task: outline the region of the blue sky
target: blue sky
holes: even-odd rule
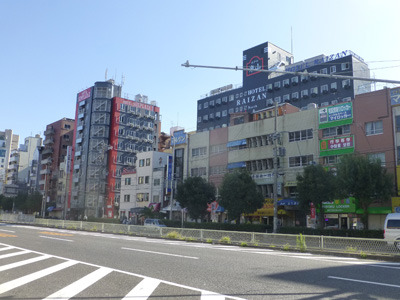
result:
[[[241,66],[242,51],[268,41],[290,52],[291,46],[291,27],[293,34],[293,50],[295,62],[321,54],[331,54],[350,49],[368,62],[372,73],[377,78],[400,80],[400,41],[399,37],[400,19],[400,1],[343,0],[329,1],[260,1],[212,0],[192,1],[76,0],[63,1],[47,0],[0,0],[0,81],[3,87],[0,97],[0,130],[11,129],[20,136],[20,144],[25,137],[39,133],[43,135],[46,125],[64,117],[73,118],[77,93],[99,81],[105,80],[105,72],[118,83],[125,77],[122,95],[132,97],[140,93],[156,101],[161,110],[163,131],[169,132],[169,127],[179,125],[190,131],[196,129],[196,103],[199,98],[213,89],[230,84],[241,84],[242,73],[234,71],[184,68],[180,65],[188,60],[193,64],[227,66]]]

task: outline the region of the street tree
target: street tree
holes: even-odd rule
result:
[[[392,174],[388,174],[386,169],[381,164],[381,160],[371,160],[365,156],[355,154],[342,156],[340,162],[337,166],[338,188],[340,195],[345,197],[352,196],[356,199],[356,204],[364,210],[361,219],[365,229],[368,229],[368,209],[373,202],[379,201],[383,202],[389,200],[393,190],[394,184]]]
[[[256,184],[247,171],[243,170],[230,173],[226,173],[223,179],[219,192],[221,198],[220,205],[224,207],[228,212],[228,216],[230,220],[235,220],[239,225],[241,214],[245,213],[246,214],[252,213],[263,206],[264,200],[263,196],[258,190]]]
[[[336,181],[333,173],[324,169],[321,165],[310,165],[304,168],[303,174],[297,174],[297,198],[303,211],[308,212],[310,209],[312,203],[319,212],[317,220],[318,220],[318,227],[323,229],[324,221],[324,211],[322,203],[326,201],[333,201],[335,196],[336,187],[335,183]]]
[[[182,182],[183,183],[178,184],[176,198],[182,208],[186,208],[188,210],[189,216],[197,221],[198,217],[202,219],[207,213],[207,204],[215,200],[215,186],[207,182],[204,178],[200,177],[189,177]]]

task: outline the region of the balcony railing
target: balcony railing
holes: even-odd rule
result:
[[[55,132],[53,128],[49,128],[51,129],[46,129],[48,130],[44,131],[44,135],[46,136],[49,135],[53,135]]]
[[[43,143],[45,145],[54,144],[54,139],[52,138],[48,138],[50,139],[45,139]]]
[[[47,148],[43,150],[42,154],[44,155],[53,153],[55,151],[51,148]]]

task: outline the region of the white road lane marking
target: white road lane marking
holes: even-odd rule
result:
[[[204,300],[224,300],[226,299],[225,296],[224,296],[220,294],[206,292],[202,292],[201,294],[201,298],[199,299]]]
[[[25,254],[29,253],[29,251],[25,250],[17,252],[16,252],[0,255],[0,259],[7,258],[11,257]]]
[[[15,233],[15,231],[8,230],[0,229],[0,231],[12,233]]]
[[[154,254],[170,256],[178,257],[182,258],[195,259],[199,259],[199,257],[186,256],[182,255],[168,253],[160,252],[150,251],[146,250],[136,249],[123,247],[120,249],[127,250],[141,252]]]
[[[14,249],[13,247],[2,247],[4,248],[0,248],[0,251],[4,251]]]
[[[45,300],[55,299],[60,300],[66,300],[71,298],[78,294],[93,284],[107,275],[113,271],[112,269],[106,268],[103,267],[87,275],[67,286],[60,290],[45,298]]]
[[[328,276],[328,278],[333,279],[347,281],[362,283],[370,284],[375,285],[385,286],[389,287],[400,288],[400,285],[389,284],[385,283],[381,283],[369,281],[360,280],[347,278],[338,277],[332,276]]]
[[[69,260],[60,264],[41,270],[13,280],[0,284],[0,294],[2,294],[9,291],[26,284],[46,276],[74,265],[78,263],[78,261]]]
[[[156,279],[150,278],[145,278],[122,299],[123,300],[133,299],[138,300],[147,300],[158,286],[160,283],[160,281]]]
[[[44,256],[40,256],[25,260],[9,264],[1,266],[0,267],[0,272],[3,271],[18,267],[33,263],[50,258],[52,256],[46,255],[42,255]]]
[[[73,242],[73,240],[66,239],[60,238],[51,237],[47,236],[40,236],[38,237],[44,238],[56,240],[71,242]]]

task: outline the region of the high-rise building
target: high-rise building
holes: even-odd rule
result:
[[[121,98],[121,86],[116,85],[112,79],[104,82],[96,82],[94,86],[81,92],[77,96],[75,128],[73,146],[73,165],[70,181],[70,197],[69,202],[72,218],[78,218],[94,216],[99,217],[105,216],[111,218],[118,213],[118,206],[120,197],[121,175],[123,167],[134,166],[136,159],[136,153],[147,151],[156,151],[158,147],[158,138],[160,131],[160,125],[159,108],[154,100],[149,103],[147,96],[137,95],[134,101]]]
[[[371,91],[371,84],[367,81],[338,78],[333,76],[350,76],[362,78],[370,78],[370,71],[368,66],[361,57],[349,50],[344,51],[330,55],[321,55],[294,63],[293,55],[271,43],[267,42],[247,50],[243,51],[243,67],[252,70],[243,72],[243,86],[235,88],[232,84],[212,90],[202,99],[198,100],[197,115],[197,131],[206,131],[229,126],[229,116],[235,113],[244,112],[254,113],[272,106],[275,102],[282,103],[289,103],[300,108],[305,108],[310,104],[321,106],[333,105],[351,100],[357,95]],[[306,72],[310,75],[287,74],[263,72],[263,70],[273,70],[291,72]]]
[[[13,134],[11,129],[7,129],[4,131],[0,131],[0,194],[1,194],[3,190],[3,186],[6,182],[7,178],[7,171],[8,169],[11,152],[12,150],[16,150],[18,149],[19,137],[18,135]]]
[[[44,131],[45,139],[43,143],[45,147],[41,153],[39,187],[45,198],[48,206],[56,207],[57,198],[58,180],[60,165],[64,160],[67,155],[67,151],[68,147],[72,146],[74,128],[75,124],[75,120],[67,118],[63,118],[46,126],[46,130]]]

